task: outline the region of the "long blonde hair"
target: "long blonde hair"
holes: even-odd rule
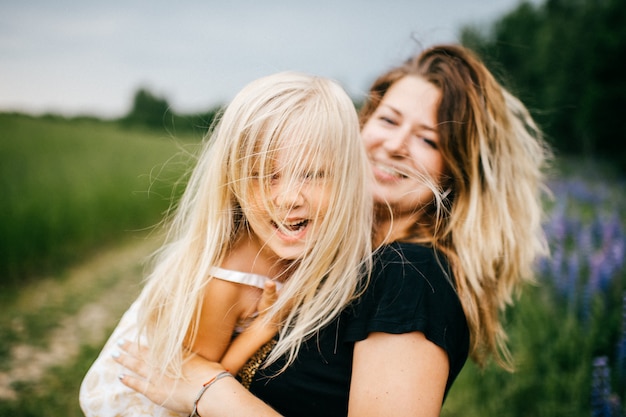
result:
[[[245,211],[252,181],[261,181],[261,192],[267,190],[274,174],[272,161],[277,152],[286,152],[290,166],[283,168],[295,175],[302,175],[302,161],[309,161],[305,169],[323,170],[324,180],[330,183],[330,201],[315,241],[303,257],[291,266],[287,282],[268,319],[287,306],[292,307],[283,324],[279,340],[270,357],[271,362],[286,353],[288,365],[295,358],[301,343],[334,318],[356,294],[359,279],[370,270],[372,205],[369,189],[369,168],[360,138],[357,118],[353,103],[341,87],[328,79],[290,72],[263,77],[249,84],[234,98],[205,140],[201,153],[184,192],[168,225],[166,243],[156,254],[154,268],[142,293],[139,322],[147,337],[151,352],[151,362],[160,367],[161,372],[179,376],[183,359],[189,352],[184,341],[195,339],[204,289],[210,277],[211,268],[220,265],[231,245],[247,231]]]
[[[425,214],[407,239],[432,245],[447,255],[454,271],[456,288],[462,302],[471,332],[471,356],[478,364],[484,365],[487,357],[493,355],[497,363],[506,369],[511,369],[512,363],[500,315],[522,284],[533,279],[533,268],[537,258],[548,251],[542,228],[542,193],[544,189],[544,169],[551,153],[525,106],[500,85],[486,67],[470,50],[458,45],[440,45],[432,47],[379,77],[370,89],[370,94],[360,114],[362,124],[370,117],[391,85],[406,76],[418,76],[440,89],[441,97],[437,113],[439,148],[445,161],[447,178],[441,188],[448,190],[440,208],[421,211]]]

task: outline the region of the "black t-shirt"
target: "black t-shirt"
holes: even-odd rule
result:
[[[285,416],[318,416],[327,417],[347,415],[354,342],[366,339],[369,333],[376,332],[399,334],[417,331],[424,333],[429,340],[446,350],[451,365],[446,388],[446,394],[467,359],[469,344],[469,331],[460,302],[451,282],[452,276],[445,259],[430,248],[413,244],[395,243],[382,248],[375,256],[375,265],[371,280],[364,294],[335,320],[303,345],[294,363],[283,372],[275,375],[285,362],[279,361],[264,369],[258,369],[251,382],[250,391]]]

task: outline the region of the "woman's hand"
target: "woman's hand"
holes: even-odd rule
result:
[[[149,366],[143,358],[147,356],[147,348],[125,341],[119,344],[119,350],[114,355],[115,360],[131,372],[120,375],[121,382],[130,388],[144,395],[153,402],[173,411],[190,414],[193,410],[194,403],[197,394],[205,382],[224,370],[219,363],[210,362],[195,355],[186,360],[183,366],[184,378],[176,379],[165,377],[160,378],[156,375],[156,371]]]
[[[147,348],[137,346],[128,342],[123,342],[118,353],[114,356],[116,361],[133,373],[120,376],[120,381],[130,388],[144,395],[153,402],[173,411],[189,414],[193,411],[194,402],[203,385],[225,369],[219,363],[211,362],[197,355],[190,357],[183,365],[183,378],[179,379],[166,378],[152,379],[148,377],[155,373],[142,358],[147,354]],[[222,378],[203,394],[198,404],[198,414],[202,416],[216,416],[247,417],[251,415],[258,417],[281,417],[277,413],[249,392],[238,382],[233,378]]]

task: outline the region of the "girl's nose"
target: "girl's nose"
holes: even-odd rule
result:
[[[302,191],[303,184],[297,181],[280,180],[279,183],[274,185],[272,191],[272,197],[274,205],[279,208],[289,210],[301,206],[304,202]]]

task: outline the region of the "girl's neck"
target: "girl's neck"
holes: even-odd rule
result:
[[[281,281],[285,280],[285,275],[290,263],[283,259],[267,256],[267,250],[263,250],[263,246],[256,237],[247,233],[236,241],[226,255],[221,266],[222,268],[261,275]]]

